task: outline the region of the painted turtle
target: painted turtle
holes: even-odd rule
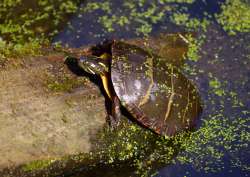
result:
[[[81,55],[78,60],[78,65],[87,72],[93,74],[97,74],[101,76],[102,82],[105,90],[112,103],[110,112],[108,116],[112,126],[116,126],[119,122],[121,114],[120,111],[120,105],[126,108],[129,113],[142,125],[150,129],[157,134],[172,136],[179,132],[193,128],[195,126],[197,117],[201,111],[200,98],[194,85],[180,72],[178,68],[167,62],[167,60],[137,46],[129,44],[125,42],[115,40],[94,50],[97,50],[89,55]],[[75,57],[67,57],[66,60],[71,59]]]

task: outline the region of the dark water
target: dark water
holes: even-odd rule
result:
[[[123,39],[144,36],[135,32],[136,22],[126,25],[122,27],[116,26],[114,32],[107,32],[102,25],[98,22],[98,18],[107,14],[101,10],[99,10],[92,12],[88,12],[82,13],[80,9],[77,15],[73,16],[66,28],[64,28],[54,39],[54,43],[59,41],[72,47],[79,47],[83,45],[90,44],[95,44],[107,39]],[[169,3],[171,6],[183,8],[185,12],[189,13],[191,17],[205,18],[205,12],[213,18],[215,13],[218,13],[220,10],[220,6],[225,0],[197,0],[191,4],[181,3]],[[154,35],[160,33],[160,32],[169,33],[184,31],[183,27],[171,23],[168,17],[168,12],[166,12],[165,17],[160,21],[158,23],[152,24],[153,29],[149,35]],[[111,7],[113,11],[120,11],[125,16],[129,16],[130,12],[122,9],[121,4],[125,1],[119,0],[109,0],[108,2],[111,2]],[[86,0],[84,4],[83,2],[80,7],[84,8],[88,3],[97,2],[107,2],[105,0],[97,1]],[[139,7],[139,9],[143,7]],[[120,15],[120,13],[116,14]]]
[[[229,36],[215,20],[215,13],[220,13],[220,4],[225,1],[208,0],[196,1],[192,4],[181,4],[170,3],[174,6],[179,6],[192,17],[209,19],[211,23],[208,27],[206,32],[197,31],[200,36],[202,34],[207,35],[205,41],[200,48],[201,59],[196,62],[187,61],[187,65],[191,68],[196,71],[194,75],[188,71],[186,73],[187,77],[195,82],[201,94],[204,105],[202,119],[208,119],[219,114],[224,118],[228,120],[228,127],[236,118],[247,121],[236,133],[243,131],[249,131],[250,103],[250,61],[249,57],[250,53],[250,34],[248,33]],[[70,27],[66,27],[55,37],[54,42],[59,41],[72,47],[77,47],[89,44],[95,44],[107,39],[112,39],[131,38],[143,35],[134,33],[136,24],[130,24],[125,27],[118,27],[112,32],[107,32],[101,24],[96,21],[99,17],[105,15],[105,12],[98,10],[97,11],[85,13],[77,13],[70,21]],[[179,163],[161,168],[157,177],[178,177],[185,176],[200,177],[198,176],[212,177],[227,176],[225,177],[245,176],[249,176],[249,172],[238,167],[232,167],[230,161],[240,158],[243,163],[250,165],[250,155],[248,146],[241,148],[234,154],[227,152],[222,145],[218,150],[224,153],[222,160],[219,165],[216,163],[211,165],[222,169],[217,172],[207,172],[199,168],[194,164],[181,164]],[[155,35],[159,33],[171,33],[185,31],[184,27],[176,25],[170,22],[167,14],[162,20],[157,23],[153,24],[153,29],[150,35]],[[221,83],[219,91],[211,87],[211,81],[215,78]],[[112,5],[112,9],[120,9],[121,1],[113,0]],[[236,139],[230,142],[233,147],[238,145],[240,140]],[[123,176],[119,172],[114,170],[113,174],[107,176]],[[68,176],[81,176],[81,172],[75,172]],[[236,94],[237,99],[233,99],[230,95]],[[89,2],[87,1],[81,5],[84,7]],[[128,11],[122,11],[126,17]],[[206,160],[214,160],[208,156]],[[236,100],[240,100],[240,103],[235,103]],[[210,17],[204,15],[205,11]],[[103,170],[103,176],[105,176],[105,170]]]

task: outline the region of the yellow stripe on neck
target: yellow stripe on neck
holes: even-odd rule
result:
[[[109,84],[108,73],[106,73],[99,76],[101,77],[104,88],[104,89],[106,92],[109,98],[112,99],[112,95],[110,91]],[[100,58],[106,60],[110,59],[111,58],[110,54],[106,53],[105,53],[101,55]]]
[[[104,89],[111,100],[112,98],[112,97],[109,87],[109,82],[107,74],[103,74],[105,75],[100,75],[101,77],[104,88]]]

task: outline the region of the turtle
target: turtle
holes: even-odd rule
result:
[[[157,134],[170,137],[175,135],[180,132],[192,129],[196,126],[197,120],[201,112],[200,96],[197,89],[193,83],[184,76],[180,69],[172,64],[165,58],[159,56],[152,51],[120,40],[113,40],[105,44],[90,49],[93,51],[79,57],[67,56],[65,60],[77,60],[77,65],[88,73],[101,76],[103,86],[107,96],[111,102],[111,110],[108,114],[108,120],[112,128],[119,125],[121,114],[121,106],[125,108],[136,122]]]

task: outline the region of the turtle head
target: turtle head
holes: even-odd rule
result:
[[[80,56],[80,58],[78,59],[70,56],[66,57],[65,61],[69,62],[70,60],[71,64],[73,62],[75,63],[81,68],[85,71],[91,74],[95,74],[100,75],[104,74],[104,73],[109,71],[109,61],[110,57],[108,54],[104,54],[100,56],[89,55],[85,56]]]
[[[81,56],[79,62],[79,66],[85,70],[87,72],[91,74],[95,74],[100,75],[104,74],[104,73],[109,71],[109,67],[108,56],[105,55],[107,54],[104,54],[99,57],[95,56]]]

